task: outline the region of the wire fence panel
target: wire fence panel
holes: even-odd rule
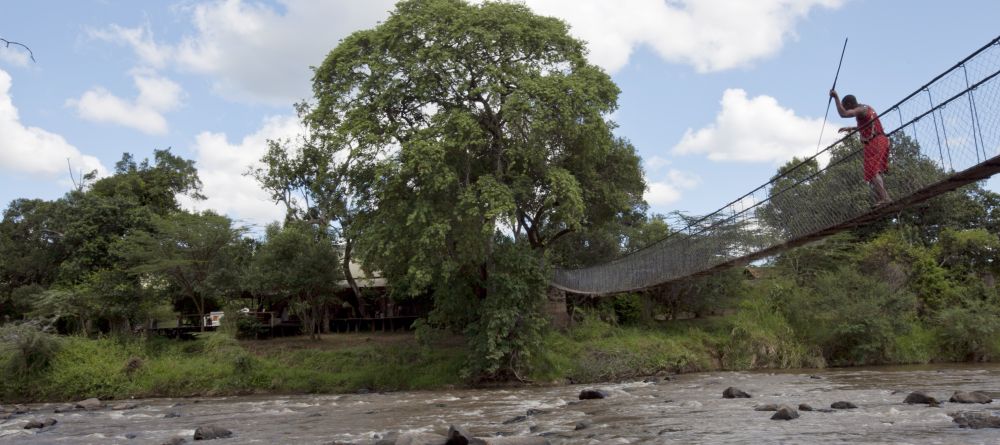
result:
[[[748,262],[833,233],[868,222],[921,201],[1000,171],[1000,41],[998,37],[879,115],[891,143],[889,171],[883,177],[892,202],[886,206],[873,207],[873,193],[863,176],[864,148],[856,134],[849,134],[810,158],[781,172],[769,181],[714,212],[692,222],[659,242],[605,264],[579,269],[556,269],[551,284],[570,292],[586,294],[608,294],[643,289],[701,274],[723,267]]]

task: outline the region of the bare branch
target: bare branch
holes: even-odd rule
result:
[[[37,63],[34,57],[31,49],[27,46],[21,43],[15,41],[11,41],[0,37],[0,43],[2,43],[6,48],[10,48],[11,45],[19,46],[27,50],[32,61]]]

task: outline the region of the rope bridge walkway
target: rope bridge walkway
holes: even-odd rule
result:
[[[766,183],[656,243],[611,262],[581,269],[557,269],[551,285],[566,291],[583,294],[607,294],[644,289],[763,258],[850,228],[869,223],[940,194],[989,177],[1000,170],[1000,36],[990,42],[880,114],[881,120],[891,141],[890,170],[883,178],[892,200],[888,205],[872,208],[873,194],[862,176],[863,148],[855,133],[849,134],[810,158],[783,171]]]

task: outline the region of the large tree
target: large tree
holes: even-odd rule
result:
[[[126,267],[115,247],[127,233],[138,230],[151,230],[153,217],[166,215],[179,210],[178,194],[200,198],[200,182],[193,162],[172,154],[169,150],[155,150],[153,159],[138,162],[127,152],[117,164],[113,175],[94,181],[96,173],[84,175],[85,182],[56,201],[17,200],[8,208],[0,225],[0,253],[6,259],[0,262],[0,296],[10,295],[9,299],[49,307],[59,307],[56,301],[69,302],[66,306],[83,306],[72,302],[80,299],[100,301],[86,318],[101,318],[114,330],[127,330],[132,322],[144,317],[142,313],[149,305],[138,278],[124,272]],[[58,291],[39,301],[41,287]],[[23,255],[27,261],[10,261]],[[22,312],[27,308],[15,309]]]
[[[241,242],[242,228],[234,227],[229,218],[208,211],[201,213],[176,212],[167,216],[153,216],[150,230],[137,230],[128,234],[116,247],[115,253],[123,258],[123,266],[128,266],[128,273],[146,283],[166,283],[182,297],[190,299],[201,316],[206,315],[206,300],[212,301],[228,294],[238,293],[242,270],[241,259],[247,257],[240,251],[246,246]]]
[[[346,155],[346,148],[340,138],[333,137],[328,133],[319,134],[310,131],[307,124],[305,134],[286,140],[270,140],[268,150],[261,160],[262,166],[249,172],[271,196],[272,200],[283,205],[286,210],[285,222],[301,222],[333,230],[342,242],[341,270],[352,292],[348,301],[357,316],[367,316],[367,311],[363,302],[362,293],[351,271],[353,256],[355,232],[352,222],[357,211],[349,177],[352,165],[352,158]],[[310,111],[309,104],[297,104],[300,116]]]
[[[398,296],[434,292],[436,322],[466,327],[475,345],[487,344],[479,371],[494,376],[515,369],[524,351],[506,345],[521,344],[519,338],[537,331],[537,310],[544,293],[544,251],[573,232],[604,225],[642,205],[644,184],[638,158],[631,144],[611,134],[615,124],[607,118],[616,108],[618,89],[605,72],[587,62],[583,43],[569,36],[565,22],[535,15],[525,5],[497,2],[471,5],[461,0],[402,0],[387,20],[373,29],[356,32],[342,41],[316,70],[314,79],[315,105],[306,119],[310,127],[343,145],[352,163],[351,179],[360,208],[356,220],[359,254],[368,266],[382,270]]]

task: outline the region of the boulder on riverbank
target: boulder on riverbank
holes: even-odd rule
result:
[[[90,410],[94,410],[101,409],[104,405],[99,399],[95,398],[90,398],[78,402],[74,405],[76,409]]]
[[[858,406],[850,402],[844,401],[839,401],[832,404],[831,403],[831,408],[836,409],[854,409],[858,408]]]
[[[984,412],[979,411],[975,412],[961,412],[949,413],[955,423],[956,423],[962,428],[980,429],[981,428],[1000,428],[1000,417],[998,412]]]
[[[969,392],[963,391],[956,391],[949,400],[949,402],[956,403],[974,403],[987,404],[992,402],[992,398],[984,392],[978,391],[973,391]]]
[[[763,405],[758,405],[754,407],[755,412],[756,411],[776,411],[780,408],[778,404],[761,404]]]
[[[723,393],[723,398],[729,399],[736,398],[751,398],[751,395],[737,388],[733,387],[728,387],[730,388],[725,389]]]
[[[787,405],[782,404],[778,408],[775,413],[771,418],[771,420],[791,420],[795,419],[799,417],[799,413],[793,408]]]
[[[601,390],[595,389],[586,389],[581,391],[579,395],[579,400],[599,399],[603,399],[609,396],[607,393]]]
[[[803,403],[798,405],[798,410],[801,411],[813,411],[813,409],[810,405]]]
[[[202,440],[210,440],[233,437],[232,431],[224,428],[213,425],[208,425],[196,428],[193,439],[197,441]]]

